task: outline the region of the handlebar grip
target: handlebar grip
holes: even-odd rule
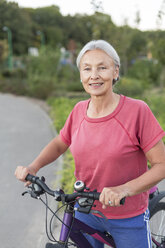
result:
[[[94,198],[93,196],[94,200],[99,200],[100,194],[102,193],[98,192],[94,192]]]
[[[48,193],[50,195],[55,196],[55,192],[48,187],[45,183],[43,183],[45,182],[40,179],[39,178],[39,177],[29,174],[28,174],[25,179],[26,181],[30,181],[32,183],[36,184],[42,188],[44,192]]]
[[[25,179],[27,181],[31,181],[32,179],[32,175],[28,174]]]
[[[93,196],[94,200],[99,200],[100,193],[99,192],[95,192],[97,193],[94,193],[94,198]],[[124,205],[125,201],[125,197],[120,200],[120,205]]]
[[[27,181],[31,181],[29,182],[35,183],[36,181],[39,177],[33,176],[35,175],[28,174],[25,179]]]

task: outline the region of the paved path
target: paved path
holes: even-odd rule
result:
[[[42,110],[38,104],[24,97],[18,97],[7,94],[0,94],[0,247],[5,248],[44,248],[42,241],[45,236],[44,230],[45,210],[43,205],[38,201],[31,198],[27,195],[22,198],[21,194],[24,190],[24,185],[15,179],[14,172],[17,165],[28,165],[38,154],[41,150],[55,135],[51,121],[45,111]],[[50,185],[53,180],[55,181],[58,168],[61,166],[61,158],[56,162],[56,166],[51,165],[41,170],[40,174],[45,175],[48,180]]]

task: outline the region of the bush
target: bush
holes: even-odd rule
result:
[[[18,95],[26,95],[27,93],[26,76],[26,71],[23,69],[15,69],[11,71],[7,69],[5,69],[0,76],[0,91],[6,93],[10,93]]]
[[[114,91],[120,94],[123,94],[131,97],[135,97],[143,94],[145,88],[144,84],[145,85],[143,81],[136,79],[132,78],[128,78],[124,77],[114,86]]]
[[[78,69],[74,65],[70,64],[60,64],[61,53],[59,48],[55,50],[49,47],[43,47],[40,51],[39,56],[29,56],[22,58],[22,61],[23,68],[18,68],[11,71],[7,69],[2,69],[2,79],[0,83],[0,87],[1,91],[3,91],[18,94],[25,94],[34,97],[43,99],[47,99],[48,97],[60,94],[60,95],[65,94],[68,92],[78,92],[82,91],[83,87],[80,82],[80,78]],[[17,59],[19,62],[21,60]],[[18,86],[21,85],[21,87]]]
[[[54,51],[52,48],[43,48],[40,53],[38,57],[30,57],[28,62],[27,71],[27,78],[28,92],[31,96],[44,99],[56,94],[57,92],[78,91],[82,91],[82,85],[79,78],[79,73],[76,67],[70,64],[64,65],[60,64],[60,53],[59,49]]]
[[[64,125],[67,118],[74,106],[79,100],[80,99],[74,98],[71,99],[67,98],[62,97],[58,98],[50,98],[48,99],[48,103],[51,107],[51,118],[53,119],[55,127],[56,127],[57,132],[61,131],[60,130]]]
[[[71,91],[73,92],[78,91],[82,91],[83,87],[81,83],[80,82],[80,75],[78,69],[77,70],[76,66],[69,64],[65,64],[67,65],[60,65],[58,69],[57,74],[58,82],[60,82],[59,86],[59,90],[60,89],[66,92]]]
[[[14,78],[11,79],[7,78],[9,79],[2,78],[4,79],[0,79],[0,91],[4,93],[10,93],[18,95],[26,95],[27,92],[26,87],[26,82],[27,81]]]
[[[41,98],[45,99],[51,95],[53,91],[55,91],[56,87],[59,83],[57,79],[57,69],[59,61],[59,56],[60,56],[59,52],[49,48],[43,48],[40,53],[38,57],[30,57],[28,62],[27,69],[27,80],[28,94],[34,97]]]
[[[148,104],[155,116],[159,122],[162,128],[165,130],[165,92],[162,92],[158,94],[150,92],[150,94],[146,96],[144,100]],[[165,142],[165,138],[164,136],[164,140]]]
[[[136,60],[135,62],[128,70],[127,76],[133,78],[141,80],[145,83],[145,86],[155,85],[159,85],[160,76],[161,70],[162,69],[160,64],[156,61],[150,60]]]
[[[8,69],[4,69],[2,72],[2,76],[5,78],[14,78],[21,79],[26,77],[26,70],[21,68],[17,68],[17,69],[10,70]]]
[[[52,77],[51,79],[49,76],[43,75],[42,77],[36,74],[37,75],[34,75],[32,79],[28,78],[28,87],[27,92],[28,90],[28,95],[30,95],[30,96],[42,99],[45,99],[52,94],[53,91],[55,91],[55,82]]]

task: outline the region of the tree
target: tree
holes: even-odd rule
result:
[[[5,0],[1,0],[0,3],[0,31],[5,26],[9,27],[12,32],[12,36],[13,50],[15,54],[26,53],[27,53],[28,46],[30,45],[31,35],[32,37],[31,26],[31,21],[27,13],[27,12],[22,9],[20,9],[16,3],[12,2],[7,3]],[[4,39],[6,38],[6,34],[5,34],[1,32],[0,35],[0,39]]]
[[[46,43],[52,46],[56,46],[58,44],[63,42],[63,28],[62,30],[63,24],[63,17],[59,11],[59,7],[53,5],[53,6],[41,8],[39,8],[32,10],[27,10],[29,13],[33,22],[33,31],[35,39],[36,40],[37,39],[36,35],[38,30],[42,31],[45,35],[46,41]]]
[[[117,28],[115,37],[116,49],[118,51],[121,61],[121,68],[120,71],[122,72],[120,73],[125,75],[127,73],[129,61],[128,55],[129,53],[130,44],[131,42],[132,32],[131,28],[127,25],[124,25],[124,26]]]

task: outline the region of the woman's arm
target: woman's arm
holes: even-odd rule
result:
[[[41,152],[37,158],[28,166],[27,167],[21,166],[19,166],[16,168],[15,175],[17,178],[18,179],[24,182],[25,182],[25,179],[28,173],[31,174],[35,175],[39,170],[40,169],[46,165],[49,164],[54,161],[68,149],[68,146],[61,140],[60,136],[58,136],[52,140]]]
[[[104,188],[100,196],[100,200],[103,205],[103,209],[104,208],[109,205],[109,201],[113,202],[112,203],[111,206],[119,206],[120,204],[120,200],[124,197],[131,196],[144,192],[148,190],[153,186],[155,185],[163,179],[165,178],[165,148],[164,144],[162,140],[161,139],[158,143],[145,154],[147,158],[151,165],[151,169],[149,170],[139,177],[130,181],[125,184],[115,187],[110,187]]]
[[[147,158],[151,165],[151,169],[136,179],[135,179],[131,181],[126,184],[128,186],[129,190],[129,196],[135,195],[148,190],[153,186],[155,185],[163,179],[165,178],[165,148],[164,144],[162,140],[161,139],[158,143],[145,154]]]

